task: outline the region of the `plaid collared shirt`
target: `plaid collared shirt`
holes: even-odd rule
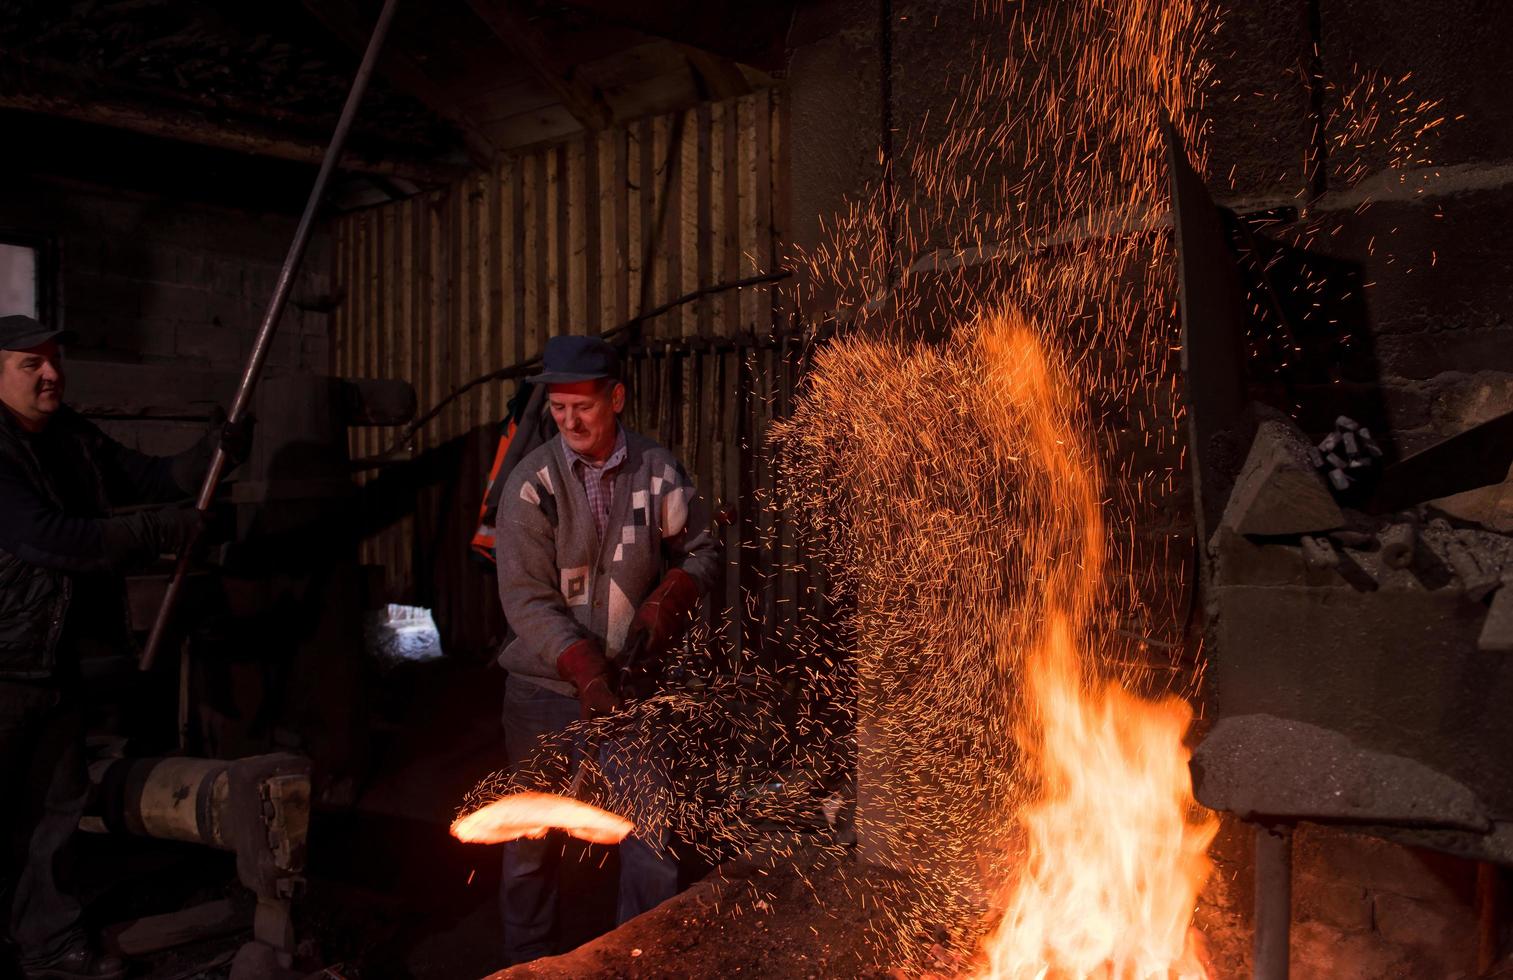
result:
[[[625,432],[623,428],[617,426],[617,437],[613,451],[603,464],[595,465],[572,450],[564,438],[563,449],[573,471],[582,484],[601,540],[606,532],[615,478],[620,467],[625,461],[627,456]]]

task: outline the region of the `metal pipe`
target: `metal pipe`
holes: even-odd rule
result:
[[[253,392],[271,347],[272,339],[287,302],[294,276],[306,251],[316,215],[324,199],[327,186],[341,154],[358,108],[376,67],[379,54],[397,8],[398,0],[385,0],[300,219],[246,364],[233,402],[228,414],[228,425],[240,421],[249,409]],[[169,583],[147,641],[138,667],[143,671],[151,670],[159,653],[166,630],[180,595],[190,559],[200,536],[196,533],[181,547],[173,577]],[[208,512],[228,460],[224,452],[218,445],[202,484],[195,506],[203,513]]]
[[[1253,980],[1288,980],[1289,970],[1293,825],[1284,823],[1270,824],[1259,822],[1256,826],[1255,851],[1256,864]]]

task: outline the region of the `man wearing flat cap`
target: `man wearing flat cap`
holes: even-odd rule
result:
[[[0,923],[28,980],[119,977],[121,961],[99,954],[80,926],[81,905],[58,878],[63,857],[81,816],[88,788],[84,755],[80,665],[97,657],[119,657],[131,644],[122,571],[178,549],[199,526],[200,513],[189,505],[112,515],[111,507],[183,500],[193,495],[219,440],[234,459],[244,454],[251,431],[215,425],[202,441],[174,458],[151,457],[126,448],[66,406],[60,334],[23,315],[0,316],[0,800]]]
[[[508,674],[504,715],[507,752],[517,766],[543,737],[585,717],[614,712],[621,706],[614,679],[617,656],[634,649],[638,666],[657,662],[680,636],[700,595],[708,590],[718,570],[719,547],[709,528],[710,512],[677,459],[664,447],[619,425],[626,397],[614,348],[598,337],[560,336],[548,340],[543,372],[529,380],[547,386],[549,409],[560,433],[525,456],[507,478],[499,500],[496,543],[499,594],[513,637],[499,657]],[[512,965],[552,953],[557,903],[557,862],[563,843],[550,837],[506,843],[502,897],[506,957]],[[662,840],[648,840],[634,834],[622,843],[618,920],[623,922],[671,897],[678,889],[678,864]]]

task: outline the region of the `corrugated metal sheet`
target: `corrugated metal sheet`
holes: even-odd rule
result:
[[[519,155],[444,190],[342,217],[334,223],[334,286],[346,297],[334,318],[333,373],[410,380],[424,409],[473,376],[534,356],[553,334],[600,332],[698,288],[771,271],[781,254],[787,207],[786,116],[781,93],[769,90]],[[748,620],[798,593],[797,578],[784,584],[772,565],[793,543],[758,492],[772,478],[756,452],[766,417],[789,397],[796,367],[781,345],[768,341],[777,318],[773,289],[757,287],[703,298],[647,321],[629,364],[632,409],[626,421],[678,451],[710,499],[741,506],[742,521],[728,532],[729,578],[711,604],[742,608],[742,583],[756,595]],[[494,429],[514,384],[489,384],[455,402],[415,438],[414,462],[371,478],[423,482],[412,512],[365,542],[363,560],[384,567],[390,599],[433,606],[449,650],[483,652],[502,630],[491,573],[470,559],[468,545],[495,439]],[[352,453],[364,458],[387,449],[392,431],[354,431]],[[738,343],[709,344],[713,338],[741,338]]]

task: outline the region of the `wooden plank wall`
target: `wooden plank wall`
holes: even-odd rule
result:
[[[786,106],[776,90],[654,118],[509,158],[444,190],[342,216],[334,222],[333,284],[344,300],[334,316],[333,374],[404,379],[414,383],[422,410],[470,378],[536,354],[550,335],[599,332],[700,287],[771,271],[782,254],[788,202]],[[753,501],[769,477],[751,449],[761,441],[761,413],[772,410],[777,385],[776,347],[759,348],[780,315],[773,289],[757,288],[707,297],[664,314],[644,325],[645,344],[632,357],[632,426],[642,426],[680,452],[710,496],[741,505],[743,520],[729,532],[730,580],[760,587],[764,571],[743,558],[742,539],[757,532],[781,540],[776,520]],[[462,654],[486,652],[502,631],[491,574],[469,558],[469,543],[500,416],[515,386],[496,383],[462,398],[416,436],[412,454],[427,485],[417,494],[412,512],[364,542],[364,561],[384,567],[389,598],[434,607],[448,649]],[[388,447],[392,431],[354,430],[351,453],[364,458]],[[670,352],[738,336],[747,339],[720,354]],[[739,605],[738,589],[727,583],[719,591],[726,604]]]

